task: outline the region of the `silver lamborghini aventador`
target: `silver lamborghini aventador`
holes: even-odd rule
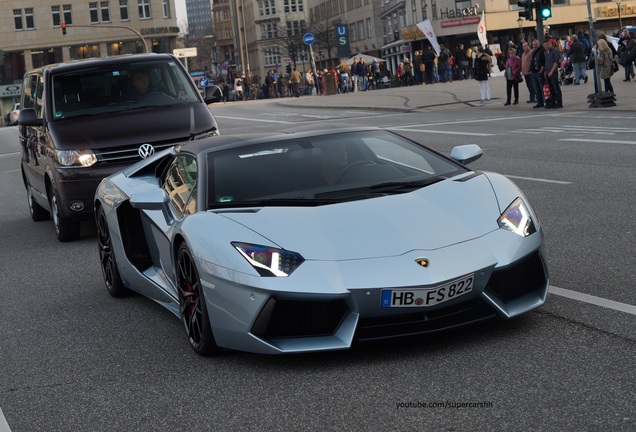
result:
[[[389,131],[367,128],[290,133],[228,135],[191,142],[163,151],[105,179],[96,190],[95,205],[101,266],[107,290],[116,297],[135,291],[165,306],[183,321],[192,349],[204,356],[226,349],[272,354],[347,349],[353,342],[433,332],[496,317],[511,318],[543,305],[549,288],[542,230],[530,204],[516,185],[502,175],[469,170],[466,165],[483,155],[477,145],[460,145],[447,157]]]

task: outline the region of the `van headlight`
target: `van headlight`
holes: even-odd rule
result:
[[[66,167],[89,167],[93,165],[97,162],[97,158],[92,150],[56,150],[57,161],[61,166]]]

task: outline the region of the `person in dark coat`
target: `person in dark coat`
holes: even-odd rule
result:
[[[579,39],[577,35],[571,35],[571,42],[569,51],[570,57],[570,61],[573,67],[574,77],[574,85],[580,85],[580,79],[583,78],[586,84],[588,79],[586,71],[586,63],[585,46],[583,42]]]
[[[426,84],[433,84],[434,82],[433,73],[435,65],[435,60],[436,56],[431,46],[428,46],[422,55],[422,61],[425,66],[425,80]]]

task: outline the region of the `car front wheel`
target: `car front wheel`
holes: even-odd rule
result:
[[[64,218],[61,214],[59,206],[61,201],[59,195],[59,194],[54,186],[52,186],[50,200],[50,206],[57,237],[60,242],[67,242],[77,240],[80,236],[80,222]]]
[[[130,291],[124,286],[119,273],[115,259],[111,237],[105,213],[101,206],[97,213],[96,221],[97,227],[98,245],[100,258],[100,262],[103,278],[107,289],[111,296],[116,297],[123,297],[129,295]]]
[[[189,340],[191,346],[195,352],[202,356],[208,356],[222,351],[216,344],[211,328],[203,291],[194,260],[185,243],[180,246],[177,256],[177,284],[180,307],[180,315],[184,324]]]

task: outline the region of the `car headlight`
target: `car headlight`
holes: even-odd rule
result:
[[[56,150],[56,154],[59,164],[65,167],[88,167],[93,165],[97,162],[97,158],[94,153],[90,150]]]
[[[294,252],[270,247],[239,242],[231,242],[232,246],[248,261],[261,276],[287,277],[294,271],[304,262],[304,258],[299,254]]]
[[[523,237],[526,237],[536,232],[536,227],[533,218],[532,212],[528,206],[523,201],[519,196],[510,205],[499,218],[498,221],[499,226]]]
[[[219,130],[215,128],[195,135],[192,138],[192,140],[197,140],[214,136],[218,136],[220,135]]]

